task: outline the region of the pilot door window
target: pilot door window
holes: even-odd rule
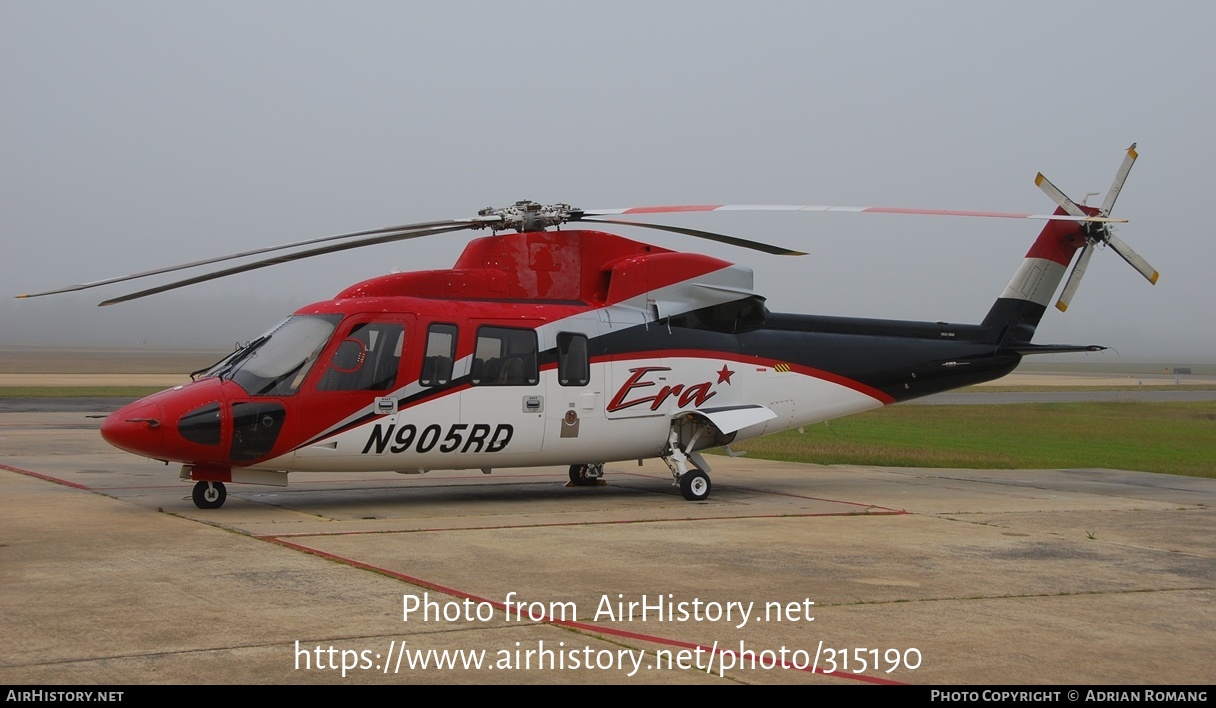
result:
[[[339,342],[318,385],[319,391],[386,391],[391,389],[396,381],[404,346],[405,330],[403,325],[392,323],[363,323],[357,325]]]
[[[458,329],[455,325],[445,324],[431,324],[428,329],[427,341],[419,383],[424,386],[437,386],[446,384],[451,381]]]
[[[479,328],[471,375],[472,384],[482,386],[535,386],[539,380],[537,352],[537,338],[534,330],[485,326]]]

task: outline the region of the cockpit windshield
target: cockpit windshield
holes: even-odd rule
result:
[[[336,315],[324,316],[292,316],[212,369],[207,375],[230,379],[240,385],[251,395],[264,396],[286,396],[295,394],[342,317]]]

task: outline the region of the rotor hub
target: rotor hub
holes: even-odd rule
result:
[[[501,230],[512,229],[518,232],[531,232],[542,231],[550,227],[559,225],[577,217],[582,211],[563,203],[548,205],[544,205],[528,200],[522,200],[509,207],[501,208],[488,207],[480,210],[477,214],[482,217],[498,217],[498,221],[488,223],[489,227],[496,232]]]

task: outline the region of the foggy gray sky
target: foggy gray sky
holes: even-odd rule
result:
[[[1054,206],[1032,183],[1040,170],[1072,197],[1105,190],[1131,141],[1141,154],[1114,213],[1132,220],[1117,232],[1162,273],[1152,287],[1111,251],[1097,253],[1068,313],[1047,312],[1036,342],[1110,345],[1125,359],[1216,362],[1216,330],[1211,326],[1216,239],[1209,217],[1216,160],[1216,54],[1210,46],[1216,6],[1206,3],[451,2],[6,2],[0,8],[0,345],[54,343],[227,347],[256,335],[299,306],[329,297],[353,282],[391,271],[450,267],[464,243],[462,234],[381,246],[263,270],[125,305],[97,309],[96,302],[143,287],[143,281],[33,301],[10,296],[266,245],[392,224],[463,216],[525,198],[592,208],[674,203],[842,204],[1050,212]],[[805,249],[809,257],[781,258],[649,231],[609,228],[629,237],[751,265],[772,310],[978,323],[1006,283],[1040,227],[1034,222],[871,215],[750,214],[676,215],[657,220]]]

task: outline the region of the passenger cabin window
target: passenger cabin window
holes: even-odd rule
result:
[[[479,329],[472,369],[472,384],[484,386],[535,386],[539,380],[537,352],[538,346],[535,330],[484,326]]]
[[[404,347],[405,330],[402,324],[373,322],[357,324],[338,345],[317,388],[322,391],[385,391],[392,388],[396,380]]]
[[[588,340],[585,335],[570,333],[558,333],[557,339],[559,384],[563,386],[586,386],[589,382],[589,367]]]
[[[451,381],[458,329],[455,325],[445,324],[432,324],[428,329],[427,343],[419,383],[424,386],[437,386],[446,384]]]

